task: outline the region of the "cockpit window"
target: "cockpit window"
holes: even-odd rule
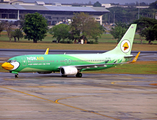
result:
[[[14,60],[8,60],[7,62],[9,63],[16,62],[18,61]]]
[[[11,60],[6,61],[9,63],[11,63]]]

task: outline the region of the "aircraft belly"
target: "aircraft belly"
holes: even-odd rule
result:
[[[19,72],[47,72],[52,70],[39,69],[35,68],[30,68],[28,67],[23,69]]]

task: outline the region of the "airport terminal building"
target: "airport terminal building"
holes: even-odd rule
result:
[[[6,3],[1,2],[0,5],[0,20],[10,20],[14,21],[22,19],[24,19],[25,14],[30,13],[38,12],[39,13],[43,15],[47,20],[49,25],[54,25],[58,23],[63,21],[64,22],[70,21],[74,14],[75,13],[79,13],[83,12],[88,14],[94,17],[96,21],[98,21],[101,25],[102,23],[102,18],[103,14],[108,13],[109,11],[103,7],[77,7],[69,6],[58,4],[46,4],[43,2],[37,2],[37,1],[34,3],[25,3],[25,5],[22,1],[22,3],[18,2]]]

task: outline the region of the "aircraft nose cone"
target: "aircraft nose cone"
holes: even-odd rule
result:
[[[6,62],[2,64],[2,68],[7,69],[5,70],[10,70],[14,68],[14,66],[7,62]]]

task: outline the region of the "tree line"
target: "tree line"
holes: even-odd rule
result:
[[[0,32],[5,28],[6,31],[11,42],[11,38],[14,38],[16,43],[16,36],[18,39],[23,37],[22,31],[25,33],[24,38],[29,40],[33,40],[34,43],[38,43],[36,42],[45,38],[47,32],[48,32],[53,35],[53,38],[56,38],[59,43],[62,40],[68,39],[72,41],[76,40],[78,41],[83,40],[85,41],[91,38],[95,39],[97,43],[98,37],[99,37],[105,32],[105,28],[95,21],[94,18],[87,14],[83,13],[76,13],[72,19],[72,23],[70,25],[62,24],[56,25],[50,29],[48,29],[47,20],[40,14],[36,12],[31,14],[29,13],[26,15],[25,16],[24,21],[21,22],[21,28],[19,29],[13,30],[12,28],[12,24],[8,23],[10,22],[2,23],[0,25],[1,30]],[[18,35],[20,36],[17,36]]]
[[[23,38],[22,28],[17,29],[13,30],[13,27],[14,23],[10,22],[1,22],[0,25],[0,33],[4,30],[8,31],[7,32],[7,35],[9,39],[10,42],[12,38],[14,38],[15,43],[18,38],[18,42],[20,38]]]
[[[119,42],[119,41],[125,33],[128,28],[130,25],[131,24],[137,24],[137,30],[135,30],[139,33],[140,37],[144,37],[148,42],[149,44],[153,44],[151,42],[155,40],[157,40],[157,20],[155,19],[150,18],[146,17],[142,17],[144,18],[141,18],[137,20],[136,20],[129,24],[121,23],[116,23],[116,26],[115,27],[111,29],[110,33],[112,34],[115,39],[117,39],[117,42]],[[142,43],[142,38],[141,40],[141,45]]]
[[[105,32],[105,28],[95,21],[94,18],[93,18],[87,14],[83,13],[76,13],[72,19],[72,23],[69,25],[63,24],[57,25],[52,28],[49,30],[50,34],[52,34],[54,39],[55,37],[59,43],[62,38],[63,42],[66,38],[67,39],[74,41],[78,41],[83,40],[85,41],[89,39],[90,38],[95,39],[95,42],[98,42],[98,37],[99,37]]]
[[[117,22],[130,23],[139,18],[144,17],[155,18],[155,15],[157,11],[157,9],[149,8],[145,9],[131,8],[127,8],[115,7],[111,7],[113,8],[109,8],[107,9],[111,12],[107,14],[104,14],[103,17],[103,22],[106,23],[113,23]]]
[[[23,22],[21,22],[21,27],[18,29],[13,30],[10,23],[0,23],[0,32],[4,29],[4,27],[7,32],[9,39],[14,38],[15,43],[17,38],[18,39],[23,37],[26,39],[31,40],[35,43],[40,40],[40,41],[45,38],[47,32],[48,32],[53,35],[53,38],[57,39],[57,43],[65,40],[66,38],[70,41],[78,41],[83,40],[84,42],[91,38],[95,40],[96,43],[98,43],[98,38],[102,36],[101,35],[105,33],[105,28],[94,20],[94,18],[93,18],[87,14],[83,13],[76,13],[72,19],[72,23],[70,25],[62,24],[56,25],[50,29],[48,29],[47,21],[41,14],[37,13],[33,13],[31,14],[27,14]],[[123,23],[122,22],[116,23],[116,25],[112,27],[110,32],[117,41],[118,42],[122,37],[128,28],[129,25],[133,23],[137,24],[137,31],[141,37],[145,37],[149,44],[151,44],[151,41],[157,40],[157,20],[152,18],[145,17],[134,21],[133,22],[129,24]],[[24,36],[22,32],[26,33],[25,34]],[[142,44],[142,39],[141,42]]]

